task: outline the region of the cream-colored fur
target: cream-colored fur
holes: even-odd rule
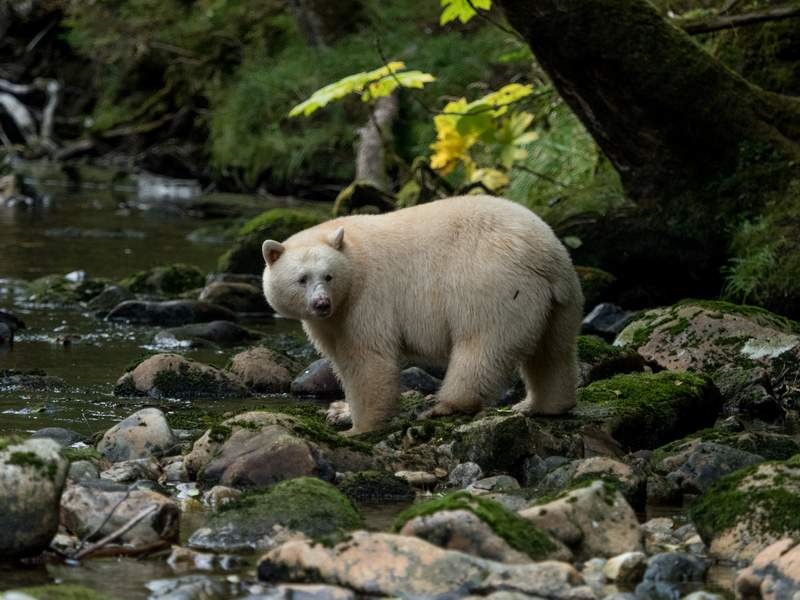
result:
[[[527,387],[527,397],[516,407],[528,413],[560,414],[574,407],[577,374],[576,339],[580,326],[583,302],[580,285],[566,250],[548,226],[529,210],[513,202],[488,196],[467,196],[446,199],[382,215],[361,215],[338,218],[294,235],[281,244],[265,241],[264,250],[268,263],[263,280],[266,299],[281,314],[300,319],[314,346],[331,361],[341,379],[351,411],[354,434],[382,427],[397,409],[399,368],[404,359],[448,366],[432,415],[478,411],[484,403],[498,397],[513,371],[519,367]]]

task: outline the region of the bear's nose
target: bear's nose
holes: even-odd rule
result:
[[[313,308],[318,311],[323,312],[329,310],[331,306],[331,301],[327,298],[319,298],[314,300],[313,304]]]

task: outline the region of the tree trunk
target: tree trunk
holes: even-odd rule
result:
[[[722,280],[720,269],[730,257],[731,236],[743,219],[758,216],[767,204],[782,199],[800,176],[800,100],[759,89],[711,57],[683,31],[660,16],[647,0],[498,0],[512,26],[523,36],[561,95],[589,131],[620,176],[625,193],[636,205],[633,211],[572,231],[583,239],[582,258],[611,270],[630,289],[637,286],[655,290],[655,297],[639,298],[640,302],[665,301],[686,294],[718,294]]]

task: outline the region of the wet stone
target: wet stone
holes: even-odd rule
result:
[[[78,442],[84,441],[84,436],[72,430],[59,427],[48,427],[36,431],[30,435],[31,439],[47,438],[51,439],[63,447],[70,446]]]
[[[326,359],[320,359],[312,363],[299,375],[292,381],[290,390],[293,395],[300,397],[325,398],[340,398],[344,396],[341,386],[331,366],[330,362]]]
[[[107,431],[98,445],[98,451],[111,461],[116,462],[133,459],[163,456],[175,448],[177,441],[167,422],[164,414],[161,410],[154,408],[145,408],[128,417]]]

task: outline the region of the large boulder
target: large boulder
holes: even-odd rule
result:
[[[756,555],[751,565],[739,572],[736,577],[735,588],[737,598],[759,598],[765,600],[781,600],[795,598],[800,587],[800,544],[790,538],[785,538],[765,548]]]
[[[252,492],[224,506],[208,520],[207,527],[193,535],[188,542],[192,548],[218,550],[220,542],[219,533],[228,545],[235,538],[238,550],[255,550],[269,543],[270,538],[280,535],[280,530],[284,528],[313,537],[322,537],[353,530],[363,525],[362,519],[350,501],[330,484],[314,477],[304,477],[281,482],[264,491]]]
[[[211,428],[195,442],[192,450],[186,458],[186,467],[208,486],[219,484],[237,487],[262,487],[282,480],[305,476],[315,476],[328,480],[333,480],[334,471],[321,449],[314,443],[297,436],[292,430],[294,422],[291,418],[266,412],[252,412],[239,415]]]
[[[569,559],[572,555],[563,545],[533,523],[506,509],[500,504],[489,499],[474,496],[466,492],[458,492],[413,506],[399,515],[395,523],[395,530],[404,535],[414,535],[446,549],[457,550],[485,558],[502,562],[517,563],[551,559]]]
[[[227,321],[237,321],[236,314],[224,307],[196,300],[145,301],[129,300],[121,303],[108,313],[106,319],[113,322],[122,322],[141,325],[149,325],[169,327],[220,320]]]
[[[57,531],[59,520],[58,512],[59,502],[68,471],[68,461],[60,455],[60,446],[51,439],[39,439],[23,441],[10,438],[0,438],[0,539],[0,559],[13,559],[35,555],[47,548]]]
[[[260,287],[244,282],[212,282],[205,287],[200,294],[199,300],[222,306],[237,313],[273,313],[274,311],[266,301],[264,293]]]
[[[180,511],[175,502],[155,492],[146,490],[131,490],[128,486],[100,480],[71,485],[65,490],[61,500],[61,523],[73,534],[81,538],[88,537],[88,541],[97,540],[115,531],[148,509],[151,511],[135,525],[120,536],[116,542],[137,547],[149,546],[162,542],[176,541],[178,536]]]
[[[782,417],[781,405],[791,405],[798,394],[790,379],[800,364],[800,337],[797,323],[759,308],[736,305],[724,302],[691,300],[668,307],[646,311],[625,327],[614,344],[634,348],[646,360],[670,370],[708,373],[722,392],[727,410],[764,418]]]
[[[588,600],[596,597],[577,571],[567,563],[547,561],[522,565],[509,565],[476,557],[460,552],[442,549],[417,537],[356,531],[347,540],[331,548],[304,541],[287,542],[264,556],[258,564],[258,578],[272,582],[313,580],[349,588],[359,595],[441,599],[468,596],[471,592],[487,595],[503,590],[507,598],[540,597],[552,600]]]
[[[261,249],[263,241],[267,239],[282,241],[300,231],[316,225],[325,220],[320,214],[309,210],[284,208],[277,208],[268,210],[252,219],[242,226],[236,241],[232,247],[221,256],[218,262],[218,269],[223,272],[227,272],[247,274],[260,274],[264,268],[264,261]]]
[[[642,535],[635,513],[624,497],[613,485],[596,479],[548,503],[535,505],[520,511],[520,516],[531,521],[571,548],[578,558],[611,557],[625,552],[643,550]]]
[[[708,377],[699,374],[664,371],[654,374],[640,373],[619,375],[592,383],[579,391],[579,401],[574,413],[586,421],[597,423],[626,449],[633,450],[654,448],[714,424],[721,407],[719,392]]]
[[[760,550],[784,537],[800,537],[800,454],[787,460],[767,462],[736,471],[719,479],[690,507],[690,517],[713,555],[722,559],[738,561],[753,559]]]
[[[112,462],[151,457],[160,457],[175,449],[177,443],[177,439],[168,424],[164,413],[156,408],[145,408],[131,415],[107,431],[103,436],[98,445],[98,451]]]
[[[178,354],[158,354],[148,358],[120,378],[115,387],[115,395],[145,395],[155,398],[176,398],[180,399],[245,397],[249,395],[248,390],[227,372],[204,364],[191,361]]]

